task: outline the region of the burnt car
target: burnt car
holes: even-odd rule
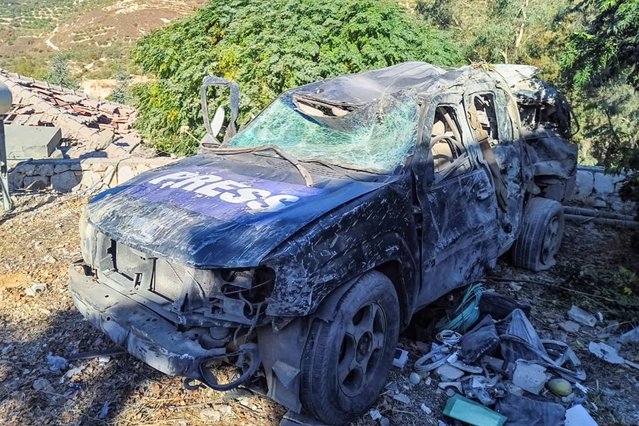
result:
[[[570,142],[570,108],[558,92],[535,77],[535,68],[515,65],[474,66],[452,69],[414,62],[308,84],[284,93],[236,135],[238,86],[222,79],[206,78],[203,93],[207,134],[199,154],[145,173],[90,200],[80,225],[82,260],[70,268],[70,287],[76,307],[86,318],[134,356],[166,374],[183,376],[190,387],[195,380],[220,391],[265,381],[267,395],[293,412],[330,424],[344,424],[373,405],[387,377],[399,336],[414,314],[452,290],[478,280],[506,253],[515,265],[537,271],[553,266],[563,233],[562,201],[574,188],[577,147]],[[231,114],[224,143],[217,144],[215,137],[225,119],[218,113],[210,124],[205,87],[220,84],[231,89]]]

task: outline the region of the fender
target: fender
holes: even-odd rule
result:
[[[281,263],[276,266],[272,265],[278,278],[267,311],[267,315],[289,317],[306,316],[315,312],[322,301],[339,286],[371,270],[376,269],[388,276],[396,287],[400,303],[403,325],[408,324],[414,309],[414,302],[419,291],[419,274],[416,274],[418,261],[406,240],[399,233],[385,233],[370,241],[365,241],[358,245],[349,247],[337,253],[328,261],[318,265],[317,272],[308,274],[308,280],[303,280],[304,270],[290,265],[300,265],[304,263]],[[399,267],[392,267],[393,263]]]

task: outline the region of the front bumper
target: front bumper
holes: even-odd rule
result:
[[[69,285],[75,306],[86,319],[106,334],[117,344],[122,346],[132,355],[154,368],[166,374],[183,376],[207,382],[202,376],[202,366],[209,360],[226,357],[226,348],[205,349],[196,341],[189,339],[181,332],[177,330],[176,326],[148,308],[104,284],[99,283],[90,272],[90,268],[82,263],[72,264],[69,271]]]

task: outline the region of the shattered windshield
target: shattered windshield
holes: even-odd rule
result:
[[[315,104],[304,104],[305,100],[295,99],[292,91],[284,94],[273,103],[242,131],[227,143],[229,147],[252,147],[273,144],[302,161],[316,160],[349,168],[380,173],[392,172],[399,167],[415,145],[417,122],[417,102],[409,98],[388,97],[383,100],[360,107],[331,107]]]

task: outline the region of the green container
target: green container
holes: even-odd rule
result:
[[[507,418],[500,414],[478,403],[464,397],[458,394],[456,394],[449,399],[444,409],[444,414],[450,417],[467,423],[476,426],[502,426],[506,422]]]

